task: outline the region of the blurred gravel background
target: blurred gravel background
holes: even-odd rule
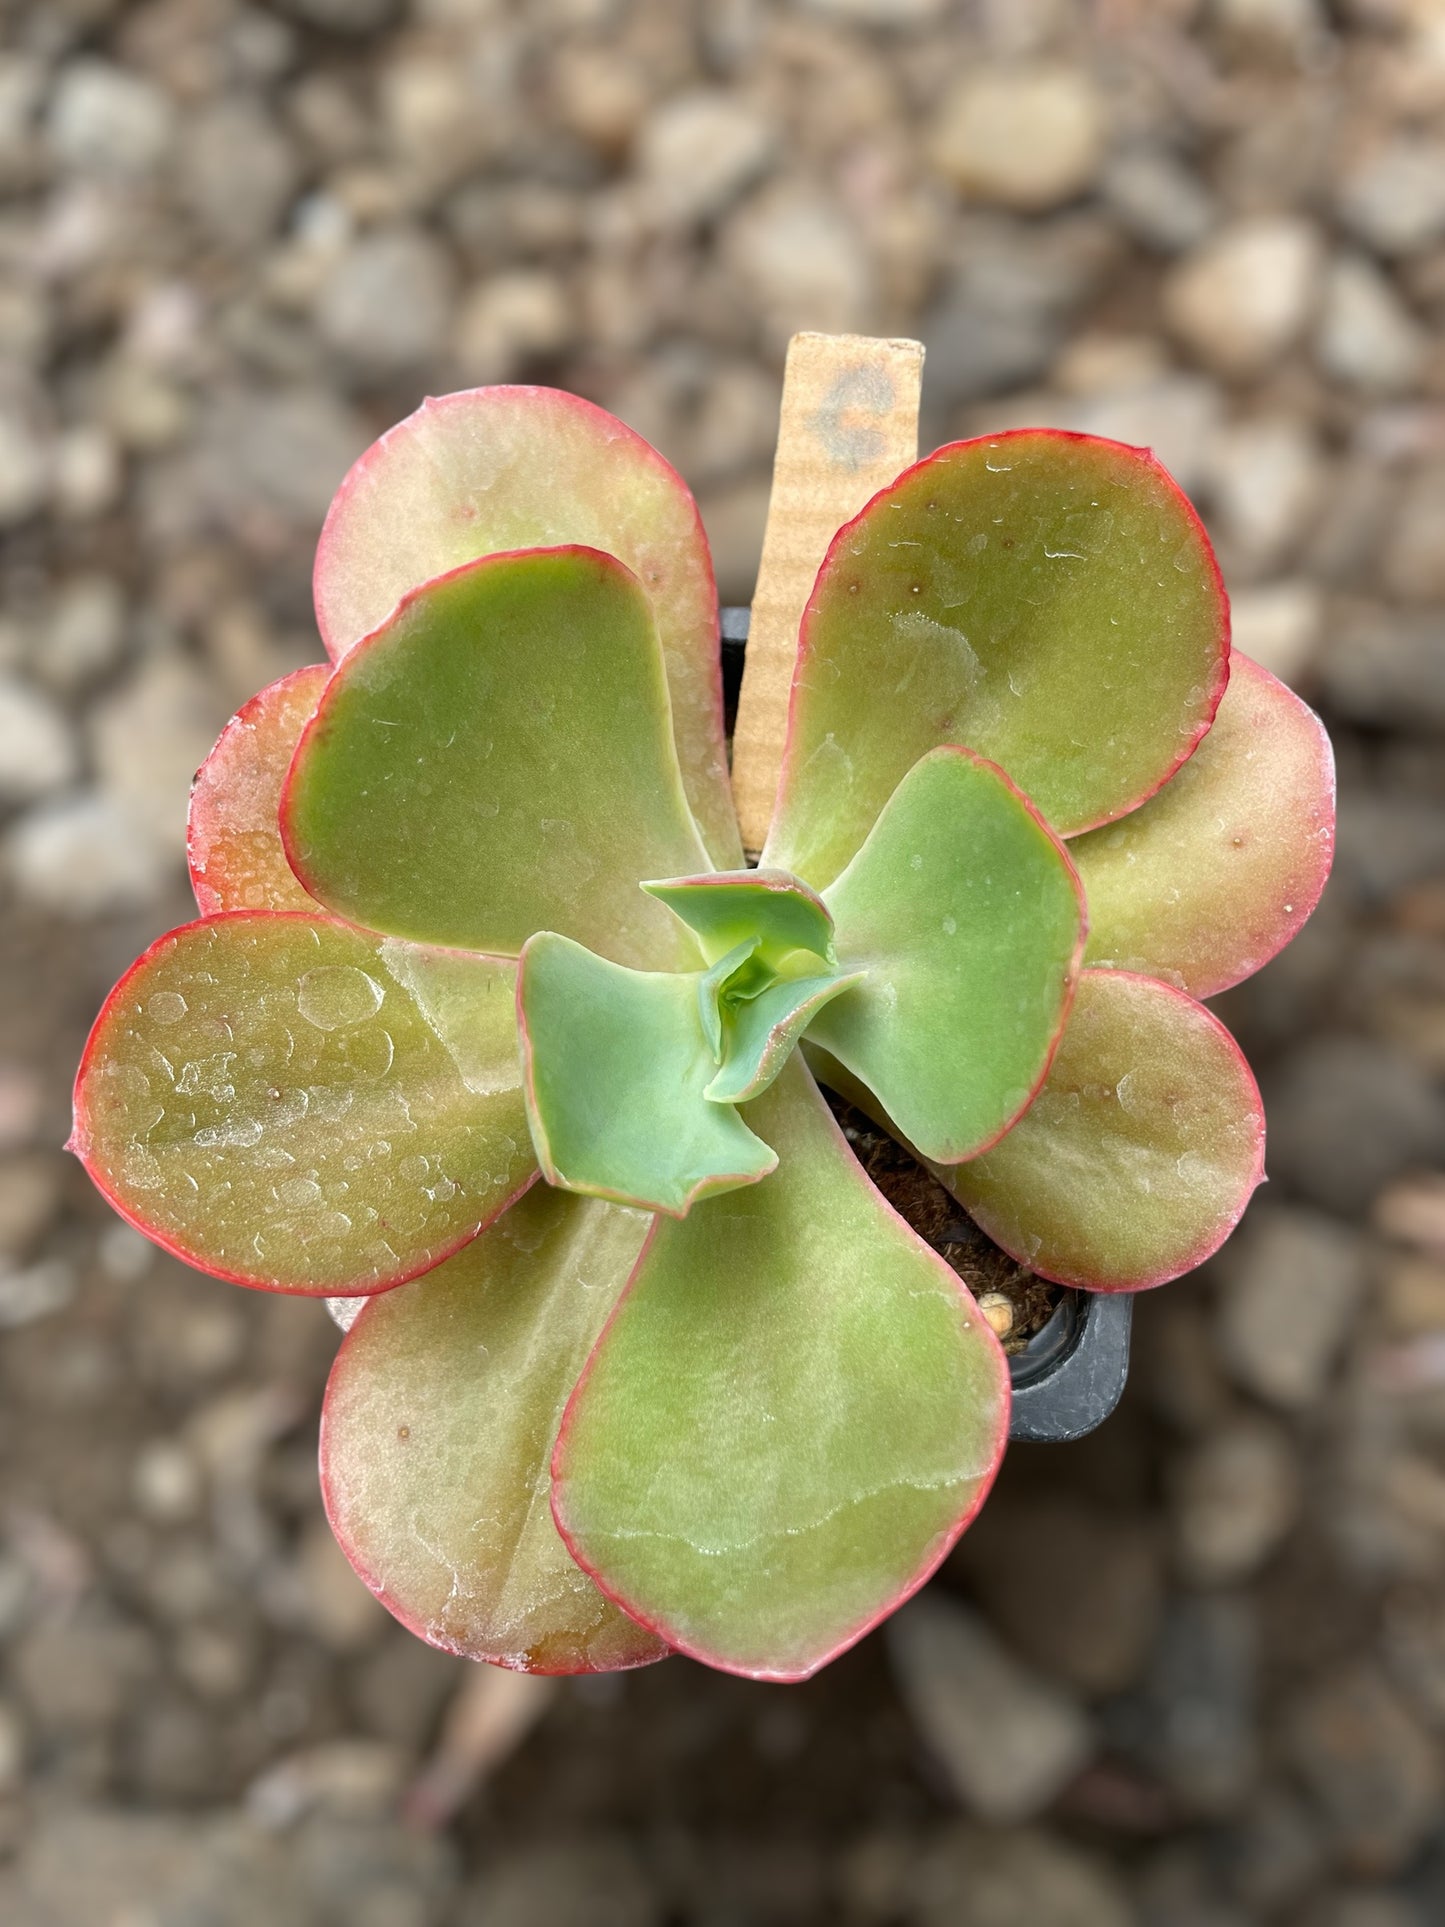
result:
[[[9,1927],[700,1927],[836,1922],[951,1927],[1434,1927],[1445,1918],[1445,67],[1442,0],[4,0],[0,7],[0,889],[0,1919]],[[317,650],[308,609],[309,554],[331,491],[355,453],[429,389],[522,377],[572,386],[622,414],[682,468],[703,501],[726,600],[747,600],[760,541],[784,341],[794,327],[917,333],[928,343],[926,443],[1013,423],[1053,421],[1153,445],[1202,505],[1234,588],[1238,641],[1320,704],[1337,735],[1343,812],[1337,878],[1303,940],[1226,1006],[1266,1083],[1273,1182],[1220,1262],[1140,1304],[1136,1370],[1120,1414],[1084,1445],[1014,1451],[987,1514],[921,1602],[806,1689],[757,1688],[687,1664],[536,1692],[413,1643],[352,1579],[323,1526],[314,1473],[315,1412],[334,1337],[321,1311],[194,1277],[112,1219],[60,1152],[74,1058],[102,993],[143,942],[188,913],[180,858],[188,778],[233,706]]]

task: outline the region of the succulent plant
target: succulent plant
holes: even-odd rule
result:
[[[1106,1292],[1155,1285],[1202,1261],[1229,1233],[1262,1173],[1258,1090],[1230,1035],[1199,1001],[1253,972],[1292,936],[1319,896],[1331,857],[1332,777],[1327,739],[1299,699],[1229,647],[1227,604],[1206,535],[1185,498],[1145,451],[1035,430],[951,445],[909,469],[836,534],[803,621],[777,808],[759,868],[746,868],[729,800],[712,568],[693,502],[677,475],[633,433],[592,405],[546,390],[503,387],[433,400],[375,444],[346,478],[322,530],[314,587],[330,658],[266,689],[231,722],[195,782],[188,852],[201,918],[156,942],[105,1002],[78,1075],[74,1147],[117,1210],[191,1265],[259,1289],[364,1300],[335,1363],[322,1416],[321,1471],[330,1521],[359,1574],[407,1626],[450,1651],[538,1672],[628,1668],[677,1650],[753,1678],[806,1678],[922,1585],[983,1502],[1005,1447],[1010,1382],[999,1344],[953,1269],[882,1199],[848,1148],[814,1074],[894,1133],[1002,1248],[1046,1279]]]

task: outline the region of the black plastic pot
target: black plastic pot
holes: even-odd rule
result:
[[[1041,1442],[1067,1442],[1086,1435],[1106,1419],[1120,1400],[1128,1370],[1133,1301],[1131,1294],[1108,1295],[1069,1290],[1041,1331],[1010,1362],[1013,1396],[1011,1439]],[[721,609],[722,662],[725,702],[729,728],[735,715],[751,612],[743,606]]]

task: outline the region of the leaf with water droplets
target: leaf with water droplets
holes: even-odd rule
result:
[[[510,960],[437,953],[373,936],[319,915],[237,912],[185,926],[155,943],[111,993],[93,1029],[77,1080],[72,1145],[115,1208],[159,1244],[200,1268],[261,1289],[321,1295],[378,1292],[426,1270],[476,1235],[536,1175],[520,1088]]]
[[[1227,607],[1210,544],[1188,500],[1148,452],[1061,431],[1031,429],[947,446],[905,472],[836,535],[804,615],[778,799],[764,858],[824,889],[856,852],[894,788],[921,755],[941,744],[964,744],[999,764],[1064,836],[1132,810],[1169,778],[1205,732],[1226,683]]]
[[[329,653],[336,659],[388,619],[399,602],[426,582],[490,553],[578,543],[614,555],[639,579],[652,609],[664,659],[682,780],[713,861],[725,867],[741,860],[724,747],[716,595],[708,546],[692,495],[671,466],[625,423],[577,396],[531,386],[498,386],[431,398],[372,446],[348,473],[328,513],[317,552],[314,586],[318,624]]]
[[[326,1391],[320,1450],[323,1491],[334,1532],[359,1574],[405,1626],[448,1652],[535,1672],[590,1672],[636,1666],[665,1656],[668,1647],[617,1609],[567,1555],[548,1508],[551,1451],[565,1401],[640,1251],[649,1221],[639,1213],[537,1186],[488,1231],[425,1277],[369,1303],[341,1348]]]
[[[1276,678],[1237,652],[1231,656],[1231,679],[1212,727],[1193,756],[1156,795],[1131,815],[1076,840],[1070,847],[1088,897],[1091,926],[1086,962],[1159,976],[1199,997],[1211,996],[1250,976],[1290,941],[1316,906],[1330,870],[1334,839],[1334,771],[1329,739],[1314,713]]]
[[[310,665],[272,684],[243,706],[229,722],[195,778],[190,800],[187,851],[192,888],[203,916],[236,909],[315,910],[317,906],[291,870],[280,837],[279,808],[282,788],[299,736],[314,713],[331,671],[328,665]]]
[[[780,1151],[780,1169],[764,1182],[699,1205],[684,1222],[659,1219],[631,1281],[568,1406],[554,1461],[554,1513],[573,1555],[628,1612],[682,1651],[726,1670],[769,1679],[803,1679],[852,1644],[927,1579],[982,1502],[1004,1451],[1009,1409],[1008,1372],[997,1343],[954,1272],[890,1209],[860,1170],[796,1055],[748,1116]]]
[[[1230,1234],[1262,1176],[1264,1122],[1257,1086],[1234,1040],[1214,1016],[1182,993],[1149,978],[1106,970],[1086,970],[1046,1084],[1024,1117],[992,1150],[966,1164],[933,1168],[995,1243],[1048,1279],[1095,1290],[1133,1290],[1163,1283],[1205,1261]]]
[[[821,1009],[807,1035],[869,1086],[908,1140],[927,1156],[952,1161],[974,1155],[1008,1128],[1040,1085],[1064,1023],[1082,955],[1084,920],[1079,883],[1063,847],[1000,770],[965,749],[943,748],[927,754],[906,774],[849,866],[824,894],[834,920],[840,969],[862,972],[862,982]]]
[[[410,940],[515,956],[532,933],[550,928],[634,967],[685,967],[697,961],[696,947],[676,918],[636,887],[639,877],[706,867],[707,858],[686,803],[670,728],[668,691],[650,606],[637,580],[608,555],[574,547],[484,558],[420,589],[339,664],[299,747],[283,797],[282,828],[292,865],[315,898],[349,920]]]

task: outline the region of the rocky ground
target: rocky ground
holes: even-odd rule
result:
[[[720,1927],[844,1921],[879,1927],[1428,1927],[1445,1916],[1445,15],[1438,0],[58,0],[54,0],[0,6],[0,984],[0,1918],[17,1927]],[[986,1515],[921,1603],[805,1689],[755,1688],[676,1660],[632,1677],[528,1690],[413,1643],[354,1582],[324,1530],[313,1471],[317,1401],[334,1340],[321,1311],[197,1279],[117,1223],[61,1154],[70,1070],[101,994],[144,941],[187,913],[180,858],[187,780],[233,705],[316,650],[308,609],[308,555],[331,490],[355,453],[428,389],[525,376],[576,388],[620,412],[683,468],[702,499],[727,599],[746,601],[757,556],[784,341],[794,327],[919,333],[929,345],[926,437],[1046,420],[1153,444],[1202,504],[1235,591],[1238,641],[1320,704],[1341,762],[1341,860],[1323,909],[1289,955],[1224,1004],[1263,1072],[1273,1181],[1221,1261],[1139,1305],[1136,1368],[1121,1412],[1083,1445],[1016,1449]]]

